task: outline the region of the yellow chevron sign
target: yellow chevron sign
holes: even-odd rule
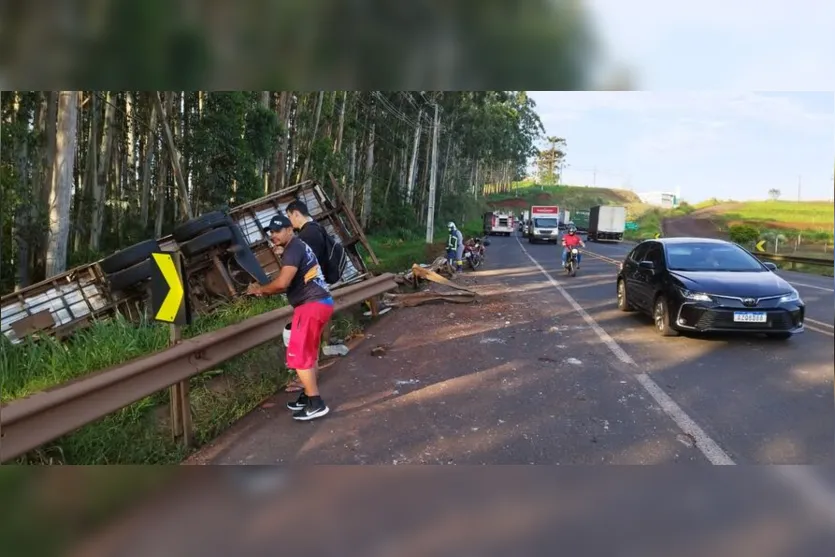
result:
[[[660,238],[661,237],[661,233],[656,233],[654,237],[656,239]]]
[[[755,245],[756,249],[760,252],[764,252],[765,250],[764,245],[766,241],[765,240],[761,240]]]
[[[174,260],[175,254],[164,252],[152,253],[154,263],[153,268],[151,287],[152,309],[155,320],[180,325],[187,324],[187,314],[185,306],[185,288],[177,265]]]

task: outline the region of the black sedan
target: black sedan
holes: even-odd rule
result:
[[[617,304],[621,311],[638,310],[651,316],[658,332],[664,336],[676,336],[680,331],[703,332],[740,332],[763,333],[772,338],[785,339],[803,331],[805,306],[798,293],[789,283],[775,273],[776,265],[762,262],[738,245],[726,241],[698,238],[666,238],[641,242],[631,251],[622,264],[617,276]]]

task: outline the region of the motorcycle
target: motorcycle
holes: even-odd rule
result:
[[[567,274],[572,277],[575,277],[576,275],[578,263],[578,258],[579,252],[578,248],[572,248],[569,253],[564,267]]]
[[[473,270],[477,269],[484,261],[485,250],[481,240],[476,238],[477,239],[472,239],[465,243],[464,252],[464,257],[467,262],[469,267]]]

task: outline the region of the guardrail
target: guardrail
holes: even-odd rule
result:
[[[188,339],[172,347],[93,374],[19,400],[0,406],[0,462],[8,461],[157,392],[191,378],[264,343],[282,336],[284,326],[292,319],[292,307],[283,307],[225,328]],[[338,290],[333,293],[336,311],[342,310],[397,288],[393,273],[387,273]]]
[[[795,269],[797,264],[831,267],[835,266],[835,262],[833,259],[798,256],[777,254],[761,252],[752,252],[756,257],[762,259],[777,263],[790,263],[791,269]]]

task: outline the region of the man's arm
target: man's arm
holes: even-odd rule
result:
[[[247,293],[258,296],[278,294],[284,292],[288,288],[298,269],[297,267],[287,265],[282,266],[278,276],[272,281],[266,285],[262,286],[256,283],[251,284],[247,289]]]

